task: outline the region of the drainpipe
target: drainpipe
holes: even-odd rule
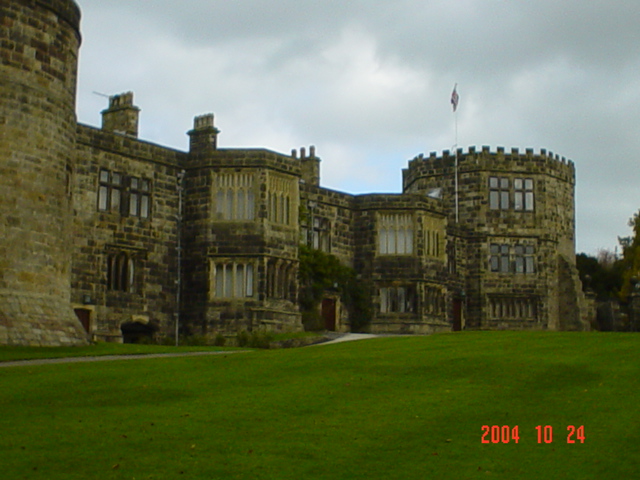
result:
[[[181,300],[181,283],[182,270],[181,266],[182,256],[182,230],[183,208],[183,195],[185,170],[178,172],[177,179],[178,205],[178,213],[176,218],[177,222],[177,268],[176,291],[175,331],[175,347],[179,346],[179,330],[180,322]]]

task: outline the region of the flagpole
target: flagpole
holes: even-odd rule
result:
[[[455,142],[454,146],[455,156],[454,178],[455,200],[455,218],[456,224],[459,223],[459,189],[458,166],[458,130],[457,109],[459,98],[457,91],[457,82],[452,93],[451,101],[453,108],[455,131]]]
[[[459,223],[459,189],[458,166],[458,161],[457,124],[457,115],[458,114],[454,113],[455,123],[455,143],[454,147],[455,151],[455,205],[456,223]]]

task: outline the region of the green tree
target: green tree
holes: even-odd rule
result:
[[[590,256],[584,253],[581,253],[576,256],[576,264],[580,277],[584,291],[591,291],[595,294],[597,299],[602,301],[617,297],[620,291],[622,284],[622,265],[620,260],[612,260],[607,256],[598,255],[598,257]]]
[[[619,238],[618,239],[622,249],[623,256],[621,261],[622,273],[622,286],[620,292],[620,301],[627,302],[633,286],[631,280],[640,276],[640,210],[629,220],[629,225],[633,231],[632,236]]]
[[[340,263],[339,259],[333,255],[301,245],[299,251],[299,278],[301,287],[299,300],[305,324],[319,323],[318,308],[326,291],[334,291],[339,294],[342,302],[347,308],[352,331],[361,331],[370,320],[371,316],[370,294],[368,284],[357,278],[355,270]]]

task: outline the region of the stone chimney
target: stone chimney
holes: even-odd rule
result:
[[[140,109],[133,105],[133,92],[128,92],[109,97],[109,105],[108,109],[102,111],[102,129],[109,132],[118,133],[138,138],[138,122]]]
[[[204,151],[210,149],[217,150],[217,137],[220,132],[221,131],[214,126],[214,115],[212,113],[194,117],[194,129],[186,133],[190,136],[190,151],[191,153]]]
[[[320,159],[316,155],[315,145],[309,148],[309,156],[306,155],[306,151],[303,146],[300,150],[300,158],[302,174],[302,180],[309,185],[319,186],[320,182]],[[297,156],[297,152],[292,150],[292,155],[295,159]]]

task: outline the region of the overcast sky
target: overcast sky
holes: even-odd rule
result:
[[[288,154],[292,148],[315,145],[321,160],[321,184],[350,193],[401,192],[401,170],[416,154],[449,149],[455,144],[455,131],[449,96],[455,83],[459,83],[458,144],[462,147],[486,145],[550,150],[575,162],[577,170],[576,207],[578,252],[594,253],[600,248],[615,249],[618,237],[631,234],[626,221],[640,209],[640,1],[636,0],[86,0],[77,0],[83,14],[78,99],[78,121],[99,127],[107,99],[92,92],[110,95],[131,90],[141,111],[140,138],[186,151],[194,115],[212,112],[221,131],[220,147],[262,147]]]

